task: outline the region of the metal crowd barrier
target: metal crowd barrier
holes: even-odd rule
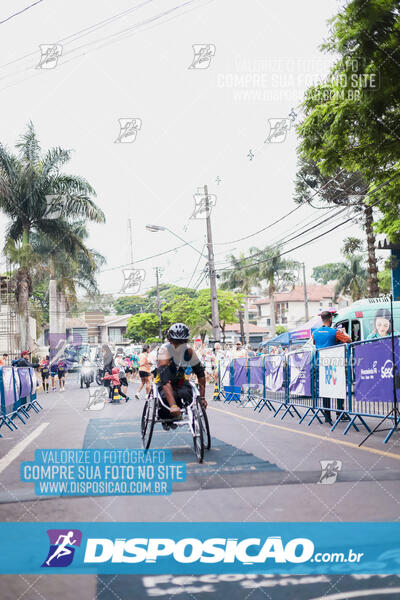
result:
[[[283,419],[288,416],[299,419],[299,423],[307,422],[308,427],[315,421],[321,423],[328,421],[332,432],[340,422],[345,422],[344,436],[352,427],[358,432],[360,425],[370,432],[366,418],[385,418],[393,408],[393,369],[391,336],[347,344],[342,344],[318,350],[305,348],[282,355],[269,355],[234,359],[230,361],[220,361],[218,373],[218,396],[228,403],[232,402],[259,412],[266,408],[276,417]],[[395,382],[396,400],[400,402],[400,334],[394,337],[396,373]],[[394,429],[386,436],[385,443],[389,439]],[[331,418],[336,413],[336,419]]]
[[[19,428],[15,422],[17,419],[24,424],[30,417],[32,412],[38,413],[41,408],[42,408],[37,399],[36,392],[37,382],[35,369],[26,367],[11,367],[5,366],[0,368],[0,427],[4,425],[13,431]]]

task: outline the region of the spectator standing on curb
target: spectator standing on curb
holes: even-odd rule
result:
[[[236,346],[233,354],[233,358],[246,358],[247,356],[247,352],[245,348],[243,348],[242,343],[239,341],[237,341],[235,345]]]
[[[317,350],[343,343],[350,343],[351,339],[343,330],[334,328],[332,326],[332,314],[328,311],[322,311],[320,315],[322,322],[322,326],[315,330],[312,335],[313,342]],[[331,416],[329,410],[324,410],[325,417],[325,421],[332,424]],[[330,399],[326,398],[323,398],[323,404],[324,408],[330,409]],[[338,409],[343,410],[344,405],[342,399],[340,407],[338,399]]]
[[[29,354],[31,354],[27,351],[23,351],[22,353],[21,351],[21,357],[17,359],[12,361],[12,366],[17,367],[28,367],[36,369],[39,367],[39,363],[32,363],[28,360],[29,358]]]

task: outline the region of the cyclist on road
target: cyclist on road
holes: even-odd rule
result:
[[[172,417],[173,420],[181,420],[180,406],[183,404],[189,404],[192,400],[192,387],[186,376],[185,371],[189,365],[192,369],[193,373],[197,376],[200,392],[200,399],[204,408],[208,407],[205,398],[205,371],[196,353],[188,344],[190,336],[189,328],[184,323],[175,323],[170,328],[167,335],[168,342],[161,347],[158,353],[157,370],[156,382],[158,386],[162,399],[168,403],[171,413],[164,418]]]

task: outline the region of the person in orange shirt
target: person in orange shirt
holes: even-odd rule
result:
[[[8,355],[9,354],[5,353],[0,358],[0,367],[5,366],[7,365],[8,359]]]
[[[141,381],[139,387],[135,396],[136,399],[139,399],[139,395],[144,386],[145,386],[147,396],[150,392],[151,387],[150,380],[151,376],[152,364],[149,357],[150,350],[150,346],[148,344],[144,344],[142,353],[139,356],[139,374]]]

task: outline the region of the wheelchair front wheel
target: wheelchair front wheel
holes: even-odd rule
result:
[[[141,421],[141,425],[142,443],[145,450],[149,449],[151,443],[155,422],[156,411],[155,408],[155,401],[151,394],[146,400],[143,410]]]
[[[204,444],[205,449],[210,450],[211,446],[211,437],[208,418],[206,410],[200,402],[198,402],[198,409],[200,417],[203,432],[203,436]]]
[[[193,437],[194,448],[197,459],[199,463],[203,463],[204,453],[204,445],[203,430],[201,418],[200,413],[198,408],[196,407],[193,413],[192,431]]]

